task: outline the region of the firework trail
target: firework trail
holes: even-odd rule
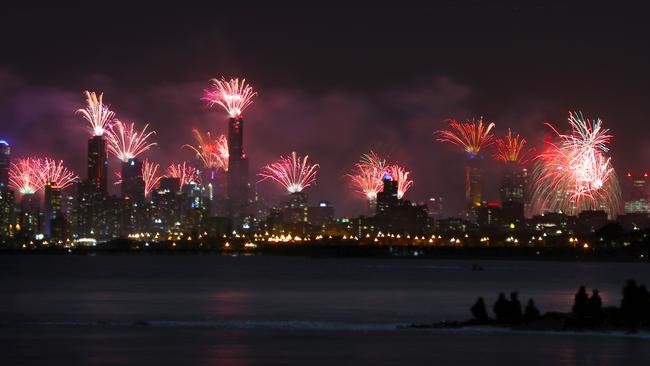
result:
[[[103,93],[100,93],[98,98],[95,92],[84,91],[87,105],[86,108],[78,109],[77,113],[82,115],[84,119],[89,122],[94,137],[95,136],[102,136],[106,130],[110,128],[115,116],[114,112],[110,110],[108,106],[103,103]]]
[[[47,183],[51,183],[53,187],[64,189],[73,184],[78,178],[76,174],[64,166],[62,160],[57,161],[49,158],[45,158],[41,159],[34,159],[36,165],[40,169],[37,173],[38,178],[41,180],[41,185],[43,186]]]
[[[145,185],[145,196],[149,196],[152,191],[156,189],[162,176],[158,175],[159,164],[152,163],[147,159],[145,159],[142,166],[142,175]]]
[[[180,186],[182,187],[185,185],[194,183],[198,184],[201,182],[198,170],[187,163],[184,162],[179,164],[173,164],[168,167],[166,171],[166,177],[177,178],[180,180]]]
[[[375,152],[372,151],[368,154],[364,154],[354,168],[351,174],[347,174],[355,191],[363,195],[370,200],[375,200],[378,192],[380,192],[383,188],[383,184],[382,180],[386,172],[387,174],[386,160],[380,158]]]
[[[41,164],[37,158],[23,158],[22,159],[18,159],[16,163],[11,162],[9,173],[9,187],[21,194],[33,194],[43,188],[43,182],[39,174],[41,168]]]
[[[509,128],[508,132],[503,139],[499,138],[495,140],[495,147],[496,151],[493,157],[497,160],[505,162],[510,162],[520,164],[524,164],[529,161],[533,156],[535,149],[525,147],[527,141],[518,134],[513,134]]]
[[[367,154],[363,154],[358,164],[368,167],[376,168],[380,170],[386,170],[387,163],[385,159],[383,159],[377,154],[372,150]]]
[[[245,79],[240,80],[236,78],[231,79],[227,81],[224,78],[220,79],[210,79],[210,89],[205,90],[203,99],[208,101],[209,106],[217,104],[224,108],[228,113],[231,118],[239,118],[243,112],[252,102],[252,98],[257,94],[250,85],[247,84]]]
[[[402,167],[398,165],[394,164],[388,166],[388,172],[393,179],[397,181],[398,189],[398,198],[401,199],[405,194],[413,185],[413,181],[408,179],[410,172],[407,171]]]
[[[182,146],[192,150],[196,155],[206,169],[216,169],[221,168],[225,171],[228,171],[228,161],[229,155],[227,138],[222,134],[216,139],[212,139],[210,131],[204,135],[196,129],[192,129],[197,145],[197,146],[187,144]]]
[[[606,129],[602,129],[602,121],[598,119],[594,121],[584,118],[581,113],[570,113],[568,121],[571,128],[570,134],[561,134],[552,126],[548,125],[556,134],[556,141],[547,141],[547,150],[538,156],[532,174],[533,183],[531,201],[533,214],[539,214],[549,211],[555,212],[560,211],[570,215],[574,215],[585,210],[605,210],[610,218],[614,218],[617,214],[620,206],[621,197],[620,186],[610,159],[604,155],[608,150],[607,144],[611,141],[612,137]]]
[[[263,167],[261,172],[258,175],[263,178],[259,182],[270,179],[281,185],[290,193],[300,192],[315,182],[319,164],[309,164],[307,155],[303,158],[298,156],[296,152],[292,152],[291,157],[282,157],[276,162]]]
[[[148,125],[147,123],[141,132],[135,130],[134,123],[128,124],[117,120],[107,132],[108,147],[108,151],[123,162],[127,162],[154,146],[158,144],[154,143],[149,143],[147,140],[153,135],[155,135],[155,131],[147,132]]]
[[[482,149],[492,144],[493,140],[493,136],[490,132],[493,127],[494,129],[495,123],[490,123],[485,126],[481,117],[478,122],[474,121],[462,123],[455,120],[449,120],[449,129],[436,131],[433,135],[437,136],[437,140],[443,142],[448,142],[460,146],[472,157],[476,156]]]

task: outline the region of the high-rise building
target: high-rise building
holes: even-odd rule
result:
[[[312,206],[308,208],[308,219],[310,224],[316,226],[320,226],[322,227],[327,224],[334,220],[334,208],[329,201],[320,201],[317,206]]]
[[[142,162],[136,158],[134,158],[122,163],[121,170],[121,197],[130,199],[134,203],[141,205],[145,202],[145,185],[142,173]]]
[[[477,155],[473,155],[468,158],[467,164],[465,167],[465,198],[467,203],[468,215],[472,217],[476,217],[476,208],[480,206],[482,201],[482,170],[480,166],[480,157]]]
[[[308,201],[307,196],[305,192],[295,192],[290,194],[288,198],[284,204],[282,210],[281,209],[283,223],[290,224],[306,223],[309,221],[308,214]]]
[[[506,225],[512,224],[523,223],[525,216],[525,206],[528,197],[526,188],[528,184],[528,170],[515,162],[506,162],[503,168],[501,180],[500,189],[502,223]]]
[[[390,174],[386,173],[383,178],[383,188],[382,192],[378,192],[377,197],[376,214],[380,215],[388,211],[391,207],[395,207],[399,201],[398,196],[398,183]]]
[[[8,186],[8,176],[10,165],[10,160],[11,150],[9,144],[4,140],[0,140],[0,188]]]
[[[416,205],[407,200],[398,198],[398,185],[396,180],[389,174],[385,174],[383,180],[383,191],[377,194],[377,210],[373,220],[376,228],[384,232],[397,233],[420,234],[430,230],[430,222],[426,205]]]
[[[15,205],[14,196],[14,192],[7,187],[0,187],[0,242],[2,242],[9,238],[13,235],[14,215],[14,209]]]
[[[20,196],[20,211],[16,221],[16,235],[23,239],[31,239],[35,238],[36,234],[40,233],[39,198],[34,194],[29,194],[25,193]]]
[[[528,177],[528,173],[527,169],[522,167],[514,162],[507,162],[503,168],[500,187],[501,202],[525,202],[527,196],[526,192],[526,188]]]
[[[638,174],[633,174],[628,171],[624,184],[624,209],[626,214],[637,213],[643,213],[647,214],[650,213],[650,205],[647,188],[648,173]]]
[[[87,178],[91,188],[96,192],[100,192],[102,195],[106,195],[107,191],[108,158],[107,156],[106,141],[103,136],[92,136],[88,142],[88,174]]]
[[[228,216],[227,195],[228,172],[221,168],[213,168],[204,172],[202,179],[202,181],[207,191],[211,203],[210,206],[210,214],[213,216],[219,216],[224,217]]]
[[[159,188],[152,193],[151,202],[148,207],[149,210],[150,228],[157,233],[165,233],[171,231],[181,225],[182,215],[182,196],[180,192],[180,179],[166,177],[161,179]]]
[[[53,186],[51,182],[47,182],[44,188],[44,196],[43,225],[44,233],[47,237],[51,237],[52,233],[52,223],[57,217],[62,216],[62,191],[60,187]]]
[[[228,127],[229,170],[227,184],[230,216],[235,228],[240,226],[248,212],[249,196],[249,184],[248,177],[249,171],[248,160],[244,152],[243,145],[243,134],[244,122],[242,117],[236,118],[229,118]]]

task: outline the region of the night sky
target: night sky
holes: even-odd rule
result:
[[[308,189],[311,200],[330,199],[341,214],[358,214],[365,204],[350,192],[344,176],[361,154],[372,149],[410,168],[416,184],[406,197],[419,202],[436,195],[446,198],[448,216],[463,208],[463,154],[453,147],[433,141],[432,132],[445,126],[446,118],[464,119],[482,116],[496,123],[499,135],[511,127],[539,147],[548,131],[543,122],[550,122],[565,130],[568,110],[580,110],[590,117],[601,117],[614,135],[612,155],[617,172],[648,169],[650,147],[646,141],[650,132],[650,60],[648,11],[640,6],[612,7],[587,2],[555,5],[547,1],[520,2],[457,2],[427,7],[406,6],[407,2],[391,2],[401,8],[375,5],[312,7],[245,2],[221,4],[215,1],[204,4],[184,2],[172,6],[155,3],[120,7],[109,2],[25,6],[21,8],[3,8],[0,17],[0,138],[6,138],[14,147],[15,156],[45,154],[65,161],[84,177],[87,124],[73,112],[83,106],[83,90],[101,91],[120,119],[152,125],[159,146],[144,155],[163,165],[193,158],[181,145],[192,142],[192,127],[223,134],[226,129],[226,114],[220,109],[209,109],[200,98],[210,77],[246,77],[260,94],[246,113],[245,148],[250,158],[252,174],[272,159],[295,150],[321,163],[317,185]],[[486,165],[492,172],[486,183],[487,199],[497,200],[498,169],[485,153]],[[272,203],[283,193],[265,181],[259,188]]]

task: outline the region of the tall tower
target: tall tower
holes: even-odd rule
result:
[[[227,184],[229,204],[230,216],[236,226],[240,223],[242,219],[246,216],[249,197],[248,177],[249,171],[248,160],[243,150],[243,134],[244,122],[241,117],[231,117],[228,121],[228,136],[229,164]]]
[[[477,155],[473,155],[468,158],[468,161],[465,170],[465,175],[466,187],[465,196],[467,204],[471,211],[475,207],[480,206],[482,199],[482,170],[479,164],[480,157]]]
[[[386,173],[382,179],[383,185],[383,190],[377,193],[376,204],[376,214],[379,215],[385,214],[389,209],[396,206],[399,200],[398,197],[398,183],[390,174]]]
[[[8,176],[10,165],[10,147],[8,143],[4,140],[0,140],[0,188],[8,186]]]
[[[121,224],[122,228],[122,234],[127,234],[138,231],[145,228],[147,222],[144,218],[145,192],[145,185],[142,173],[142,162],[136,158],[132,158],[125,162],[122,162],[121,169],[121,175],[122,181],[121,185],[122,209],[122,220]]]
[[[91,187],[94,191],[106,196],[107,190],[108,156],[107,158],[106,140],[101,135],[91,137],[88,142],[88,180]]]
[[[60,187],[53,186],[51,182],[47,182],[44,188],[44,218],[43,222],[44,232],[47,237],[51,237],[52,233],[52,223],[57,217],[62,215],[62,191]]]
[[[122,180],[121,187],[121,194],[122,198],[130,198],[134,203],[143,204],[145,200],[145,185],[142,173],[142,162],[136,158],[132,158],[126,162],[122,162],[121,171],[121,176]]]
[[[233,78],[229,80],[223,79],[210,79],[211,88],[206,91],[204,99],[208,101],[210,105],[219,105],[227,111],[229,116],[228,125],[228,139],[229,161],[227,184],[230,217],[235,227],[239,227],[248,212],[249,197],[248,162],[243,149],[243,125],[242,113],[252,102],[252,98],[257,94],[251,86],[247,84],[245,79]]]
[[[515,161],[506,161],[502,173],[500,188],[500,195],[502,206],[502,218],[505,225],[514,224],[518,224],[523,222],[525,217],[525,211],[527,199],[528,171],[522,165]]]

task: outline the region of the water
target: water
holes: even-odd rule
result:
[[[117,255],[111,256],[0,256],[0,339],[0,364],[104,364],[197,364],[242,365],[281,364],[285,365],[326,364],[442,364],[475,365],[479,362],[510,364],[574,364],[646,364],[650,358],[650,340],[644,335],[547,334],[474,330],[396,330],[396,325],[469,318],[469,307],[479,295],[485,297],[490,307],[499,292],[519,291],[522,303],[532,296],[542,311],[569,311],[577,286],[599,287],[605,305],[618,305],[622,285],[627,277],[650,285],[650,268],[647,264],[504,261],[480,261],[485,271],[470,271],[473,261],[389,259],[318,259],[299,257],[232,257],[177,255]]]

